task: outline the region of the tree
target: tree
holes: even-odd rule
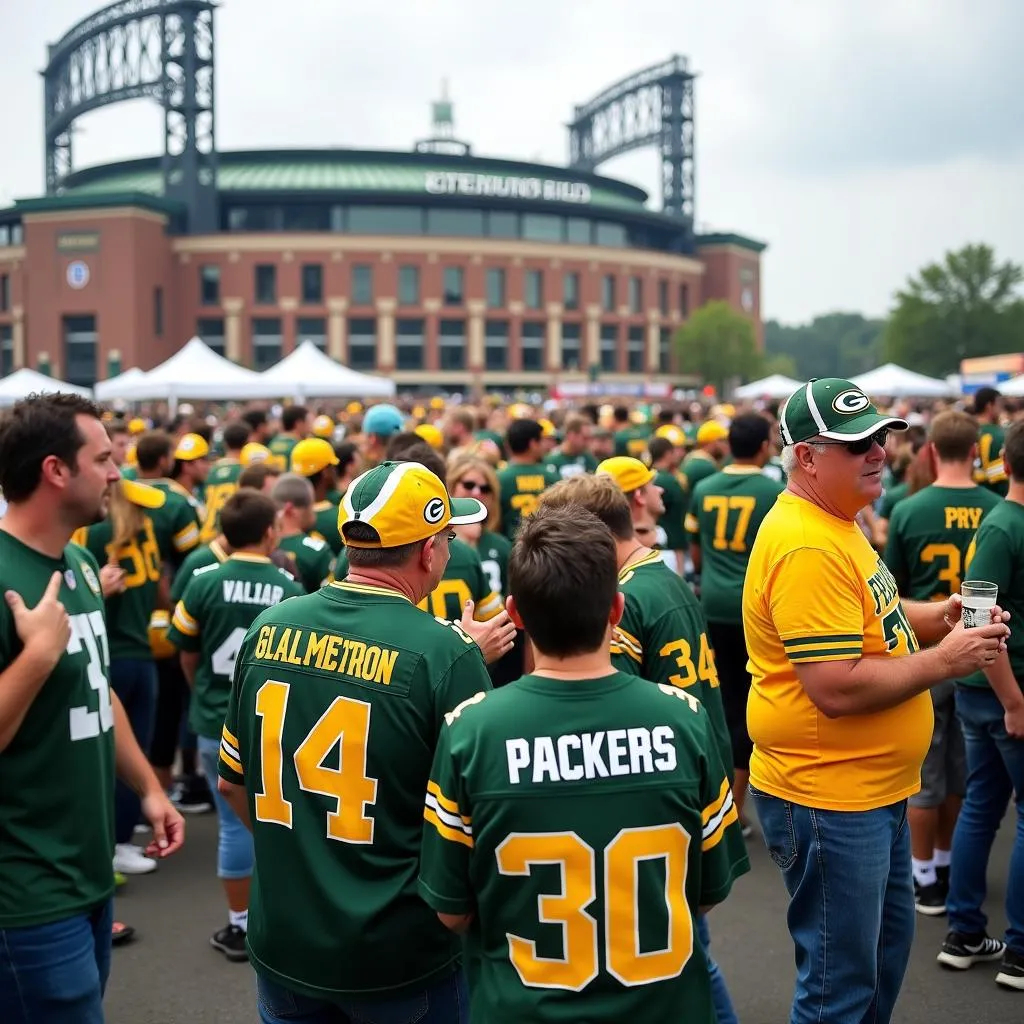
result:
[[[883,362],[881,337],[885,325],[883,321],[867,319],[858,313],[837,312],[816,317],[810,324],[796,325],[785,325],[769,320],[765,325],[765,353],[768,358],[782,356],[792,359],[796,372],[792,376],[805,380],[815,377],[850,377],[874,368]]]
[[[722,394],[727,383],[736,378],[747,380],[755,379],[760,373],[762,358],[757,346],[753,325],[747,317],[735,311],[726,301],[712,301],[699,308],[679,331],[676,339],[681,371],[698,375],[708,384],[713,384]]]
[[[930,264],[908,280],[906,287],[896,293],[896,302],[885,335],[885,348],[888,359],[920,372],[937,376],[957,371],[961,360],[966,358],[1024,351],[1024,303],[1018,291],[1024,275],[1021,267],[1009,261],[999,264],[992,248],[986,245],[969,245],[958,251],[946,253],[942,262]]]
[[[762,367],[762,372],[767,376],[775,374],[796,378],[798,374],[796,363],[793,357],[785,354],[778,354],[765,357]]]

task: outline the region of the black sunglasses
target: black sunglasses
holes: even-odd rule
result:
[[[811,443],[814,443],[845,447],[851,455],[860,456],[867,454],[875,443],[884,448],[886,443],[889,432],[888,428],[882,428],[872,434],[859,440],[851,441],[819,440]]]
[[[482,494],[486,495],[492,492],[491,486],[487,483],[483,483],[463,479],[458,482],[466,491],[477,491]]]

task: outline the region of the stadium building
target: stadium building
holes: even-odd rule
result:
[[[262,371],[307,339],[352,368],[391,375],[401,389],[462,391],[543,387],[657,393],[685,375],[673,353],[672,336],[694,309],[709,300],[724,299],[753,320],[760,338],[760,257],[764,244],[737,234],[697,234],[694,227],[693,75],[681,56],[628,77],[574,111],[567,167],[479,157],[454,137],[450,102],[434,104],[434,134],[407,152],[316,150],[217,152],[214,140],[214,4],[191,0],[123,0],[87,18],[49,48],[45,82],[46,193],[0,211],[0,373],[27,365],[85,386],[135,365],[147,370],[168,357],[195,333],[232,360]],[[72,167],[73,121],[97,107],[142,96],[158,100],[166,117],[166,151],[161,156],[81,169]],[[600,162],[643,145],[660,149],[663,171],[662,210],[653,210],[643,189],[595,173]]]

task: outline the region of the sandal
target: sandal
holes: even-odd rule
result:
[[[114,921],[112,925],[112,945],[123,945],[130,941],[135,936],[135,927],[121,922]]]

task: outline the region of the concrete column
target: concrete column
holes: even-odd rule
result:
[[[600,328],[601,306],[597,304],[585,306],[585,331],[584,335],[583,364],[581,368],[588,371],[591,367],[600,365]]]
[[[558,373],[562,372],[562,315],[563,309],[561,303],[547,303],[547,310],[548,317],[547,326],[547,364],[549,372]]]
[[[26,359],[24,325],[24,306],[13,306],[11,311],[13,320],[12,325],[13,369],[19,369],[27,366]]]
[[[467,368],[472,372],[482,372],[485,362],[485,318],[486,304],[484,300],[470,300],[466,302],[468,316],[467,325]]]
[[[395,315],[397,300],[393,298],[381,298],[376,301],[377,317],[377,361],[378,371],[385,371],[389,372],[394,370],[396,358]]]
[[[647,339],[645,369],[647,373],[657,373],[659,366],[659,353],[660,333],[659,310],[648,310],[646,335]]]
[[[222,303],[225,315],[225,357],[239,363],[243,363],[243,351],[241,317],[244,306],[244,300],[240,298],[225,298]]]
[[[347,328],[346,314],[348,306],[348,298],[327,298],[328,318],[328,353],[330,357],[343,363],[348,360]]]

